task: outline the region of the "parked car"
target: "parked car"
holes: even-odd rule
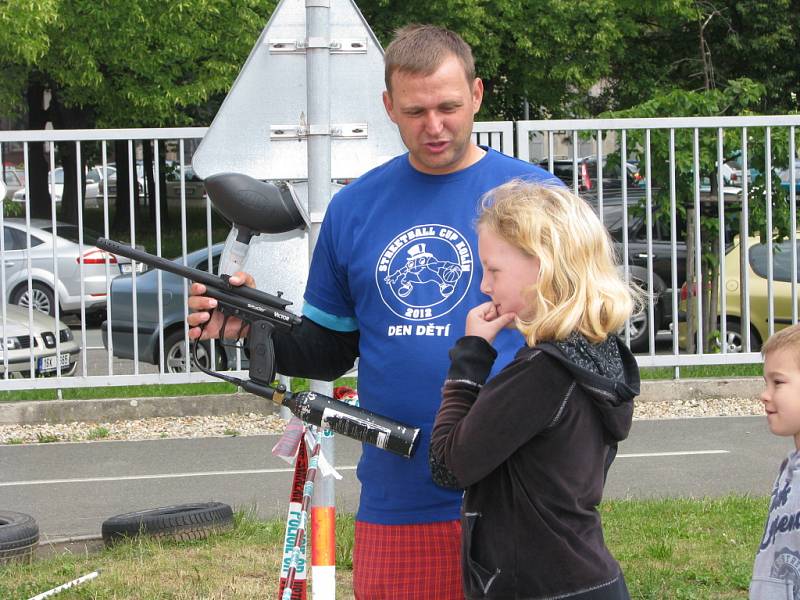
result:
[[[96,165],[86,169],[86,185],[84,193],[84,205],[94,207],[100,206],[102,202],[102,196],[100,193],[100,184],[103,180],[103,174],[104,170],[102,165]],[[64,188],[64,171],[62,167],[58,167],[53,171],[54,177],[48,177],[48,187],[54,182],[54,201],[57,203],[61,202]],[[18,202],[23,202],[26,200],[27,192],[23,186],[13,194],[13,201]],[[112,166],[107,166],[106,168],[109,177],[115,176],[116,169]]]
[[[165,181],[166,185],[166,200],[172,205],[179,205],[181,200],[181,166],[173,161],[166,161]],[[185,169],[185,196],[187,205],[203,205],[206,195],[202,179],[194,172],[191,166],[187,165]],[[144,167],[142,161],[137,161],[136,168],[140,194],[144,194]],[[108,197],[116,197],[116,173],[108,179]],[[102,198],[105,185],[101,184],[98,192]]]
[[[106,186],[108,190],[107,194],[109,198],[116,198],[117,179],[116,168],[116,163],[109,163],[114,166],[114,173],[109,174],[108,181],[101,181],[98,188],[98,194],[101,199],[104,197]],[[143,195],[145,188],[145,182],[143,161],[136,161],[135,167],[139,190],[139,195]]]
[[[12,304],[0,305],[0,377],[7,378],[15,376],[22,377],[30,377],[31,365],[31,353],[33,354],[34,372],[35,376],[45,376],[56,375],[60,366],[62,376],[74,374],[80,354],[80,347],[68,325],[33,310],[33,326],[31,330],[28,310]],[[1,319],[5,309],[5,329]],[[8,371],[5,370],[4,361],[7,361]],[[57,348],[56,335],[58,335],[59,343]]]
[[[16,192],[24,187],[24,172],[19,169],[13,167],[3,166],[3,179],[5,186],[4,194],[0,195],[0,199],[4,199],[13,200],[13,197]]]
[[[587,199],[597,194],[598,182],[597,157],[585,157],[578,159],[578,193]],[[603,161],[603,199],[621,198],[622,181],[619,164]],[[634,197],[644,197],[641,189],[644,185],[644,181],[636,164],[627,161],[625,180],[629,198],[632,191]],[[574,164],[571,158],[553,159],[553,174],[564,182],[571,190],[574,183]],[[538,165],[546,170],[550,170],[549,159],[541,159]]]
[[[646,220],[638,200],[629,202],[628,207],[627,222],[623,218],[623,205],[620,201],[603,203],[603,220],[613,240],[618,257],[621,265],[624,249],[624,229],[627,225],[628,245],[627,253],[630,276],[633,281],[646,290],[648,286],[648,253]],[[652,225],[651,245],[653,272],[652,280],[653,310],[653,321],[656,331],[669,328],[672,319],[671,302],[672,258],[672,249],[669,223],[665,224],[654,218]],[[631,350],[644,352],[649,346],[649,319],[646,311],[641,311],[631,319],[629,330]],[[685,281],[686,263],[686,253],[685,232],[679,227],[676,243],[676,263],[678,287]]]
[[[752,352],[758,352],[769,335],[768,269],[769,251],[769,244],[762,244],[757,236],[748,239],[749,246],[747,271],[750,314],[749,313],[750,347]],[[740,262],[741,243],[737,237],[725,256],[726,322],[726,336],[724,342],[728,353],[737,353],[745,350],[744,338],[745,325],[742,321]],[[777,331],[791,324],[792,314],[791,287],[791,240],[786,240],[773,245],[773,277],[774,327]],[[679,334],[682,345],[686,342],[687,325],[684,318],[679,325]],[[684,283],[681,290],[681,310],[685,311],[689,287]],[[800,242],[796,243],[800,252]],[[800,279],[800,272],[796,278]]]
[[[158,312],[158,272],[162,273],[162,307],[164,347],[164,370],[169,373],[184,373],[186,352],[184,340],[184,304],[185,294],[183,278],[175,274],[153,269],[136,278],[138,357],[140,361],[159,365],[159,334],[160,330]],[[133,329],[133,308],[132,277],[128,275],[113,279],[111,286],[111,319],[102,323],[101,328],[104,347],[109,348],[109,327],[113,343],[113,355],[120,358],[134,359]],[[208,268],[208,250],[204,248],[187,254],[188,267],[216,273],[224,243],[212,245],[212,269]],[[210,366],[210,345],[204,341],[198,349],[198,358],[205,368]],[[217,369],[226,369],[228,353],[218,343],[216,347]],[[175,262],[182,264],[182,258],[175,258]]]
[[[5,218],[3,227],[5,288],[8,302],[25,306],[32,303],[36,311],[55,316],[55,303],[57,297],[61,313],[75,313],[80,311],[81,301],[81,280],[83,284],[83,296],[87,318],[94,319],[106,309],[106,262],[109,266],[110,277],[131,271],[131,261],[124,257],[118,257],[97,248],[93,243],[101,234],[85,228],[83,234],[83,252],[79,245],[79,230],[76,225],[57,222],[54,236],[52,220],[44,219],[30,219],[30,249],[28,245],[25,218]],[[56,279],[54,269],[54,244],[57,262],[58,278]],[[33,282],[30,291],[28,285],[28,274]],[[144,265],[137,263],[137,269],[143,270]]]
[[[185,198],[187,206],[203,206],[207,194],[202,180],[193,170],[192,166],[186,166],[184,173],[185,181],[184,185],[185,191]],[[168,203],[176,205],[180,205],[181,197],[181,169],[179,165],[175,165],[165,176],[166,184],[166,192]]]

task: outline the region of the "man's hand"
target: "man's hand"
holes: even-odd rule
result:
[[[205,340],[219,338],[224,315],[218,311],[214,312],[212,317],[210,311],[217,306],[217,300],[206,296],[206,285],[199,283],[193,283],[190,288],[188,302],[190,313],[187,318],[189,328],[188,335],[190,340],[199,339]],[[240,271],[230,276],[229,283],[234,286],[246,285],[248,287],[255,288],[254,278],[248,273]],[[229,317],[223,337],[231,339],[237,337],[243,321],[236,317]],[[242,333],[243,338],[248,334],[248,326]],[[200,325],[206,324],[201,333]]]
[[[492,302],[485,302],[469,311],[466,321],[465,334],[472,336],[478,336],[484,338],[488,343],[492,343],[499,331],[513,323],[516,317],[516,313],[507,313],[502,315],[498,315],[497,310]]]

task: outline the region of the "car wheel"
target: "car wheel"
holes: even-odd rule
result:
[[[166,373],[181,373],[185,372],[185,362],[187,353],[184,341],[184,331],[180,329],[173,332],[165,338],[164,342],[165,356],[164,367]],[[198,344],[197,353],[197,358],[201,366],[207,369],[211,368],[210,364],[211,360],[209,343],[205,341]],[[216,354],[217,370],[224,370],[226,363],[224,353],[218,348]],[[195,364],[191,365],[192,370],[196,370]]]
[[[23,307],[27,307],[32,303],[34,309],[45,314],[55,316],[55,301],[53,292],[49,286],[39,282],[33,282],[30,292],[26,283],[15,289],[11,297],[11,303],[19,305]]]
[[[626,328],[630,338],[629,346],[632,352],[647,352],[649,349],[649,333],[650,329],[647,309],[646,307],[630,317],[629,321],[623,328],[620,334],[624,339]],[[661,321],[660,310],[658,306],[654,306],[654,323],[657,329]]]
[[[745,342],[742,323],[736,320],[726,320],[726,334],[724,342],[727,353],[741,353],[745,351]],[[760,351],[761,345],[761,340],[756,330],[750,327],[750,340],[751,352],[756,352]]]
[[[211,533],[217,533],[232,530],[234,525],[232,509],[229,505],[217,502],[184,504],[133,512],[114,516],[103,522],[101,528],[102,537],[107,547],[125,538],[133,538],[141,534],[161,539],[169,539],[181,541],[204,539]]]

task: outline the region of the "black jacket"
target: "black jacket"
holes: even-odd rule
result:
[[[444,464],[460,485],[466,488],[462,510],[462,557],[465,594],[469,598],[536,598],[567,597],[612,585],[621,576],[619,565],[605,546],[597,505],[601,502],[607,454],[627,435],[631,426],[634,396],[639,392],[639,370],[629,350],[614,337],[599,345],[590,345],[583,337],[573,336],[568,342],[521,348],[512,362],[484,386],[497,353],[482,337],[463,337],[450,352],[452,364],[443,391],[443,401],[431,436],[431,462]]]

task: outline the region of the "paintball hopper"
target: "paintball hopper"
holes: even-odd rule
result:
[[[261,181],[241,173],[226,172],[213,175],[203,181],[212,205],[234,226],[228,239],[220,261],[219,274],[231,274],[242,269],[251,237],[262,233],[277,234],[297,230],[304,230],[310,228],[310,218],[299,201],[291,184],[283,181],[274,183]]]

